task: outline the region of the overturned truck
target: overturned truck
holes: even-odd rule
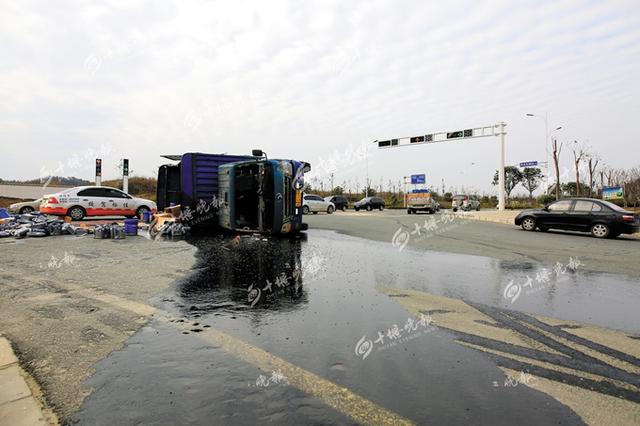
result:
[[[302,223],[302,192],[304,184],[304,174],[310,170],[309,163],[293,160],[268,159],[261,150],[254,150],[251,156],[243,156],[222,154],[188,153],[180,155],[165,155],[161,156],[178,163],[161,165],[158,172],[157,195],[157,203],[159,211],[173,205],[181,205],[181,221],[192,226],[215,226],[225,230],[255,232],[270,234],[293,234],[307,229],[307,224]]]

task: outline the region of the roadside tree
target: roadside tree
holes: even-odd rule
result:
[[[505,190],[507,198],[509,198],[511,193],[516,186],[523,181],[523,175],[519,168],[514,166],[506,166],[504,170],[505,170]],[[492,185],[499,185],[499,173],[496,169],[493,180]]]
[[[533,193],[540,185],[543,175],[541,169],[537,168],[524,168],[522,172],[522,184],[529,193],[529,199],[532,200],[533,198]]]

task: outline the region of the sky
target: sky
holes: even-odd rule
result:
[[[0,0],[0,179],[28,179],[51,174],[92,179],[94,157],[103,158],[103,178],[117,178],[119,158],[128,158],[134,175],[155,176],[158,166],[167,162],[159,155],[192,152],[244,154],[261,147],[271,158],[290,158],[311,162],[314,182],[328,189],[332,172],[335,185],[363,188],[368,173],[373,185],[400,185],[404,176],[425,173],[428,186],[467,191],[490,194],[498,191],[490,184],[498,163],[498,138],[489,137],[383,150],[377,149],[371,141],[506,123],[505,151],[507,165],[545,159],[545,114],[550,130],[563,127],[552,135],[565,144],[560,165],[566,180],[571,179],[571,146],[584,146],[610,168],[628,168],[640,165],[637,123],[640,111],[640,1],[599,1],[326,1],[99,1],[42,2]]]

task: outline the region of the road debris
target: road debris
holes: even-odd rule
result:
[[[17,215],[4,219],[0,226],[0,237],[13,237],[17,239],[28,237],[41,237],[61,235],[83,235],[87,233],[86,229],[72,225],[59,218],[55,217],[37,214],[25,214],[23,215]]]

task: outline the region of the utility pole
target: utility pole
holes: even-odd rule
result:
[[[498,136],[499,140],[499,200],[498,207],[499,211],[505,211],[505,160],[504,147],[505,125],[504,121],[497,124],[499,128]]]
[[[334,173],[331,173],[330,176],[331,187],[330,191],[333,192],[334,186]]]

